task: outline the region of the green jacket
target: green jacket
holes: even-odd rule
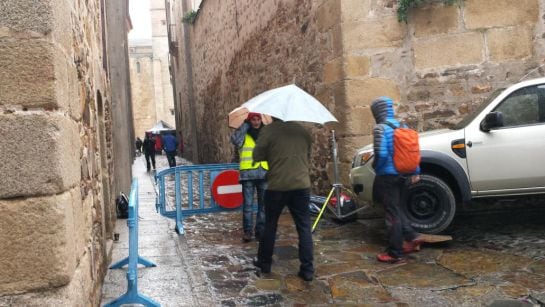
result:
[[[312,141],[310,134],[302,126],[295,122],[284,122],[276,120],[269,125],[263,127],[253,152],[253,157],[254,161],[268,161],[269,166],[269,170],[267,174],[267,190],[282,191],[296,190],[310,188],[309,167],[309,160]]]

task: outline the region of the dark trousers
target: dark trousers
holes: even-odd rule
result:
[[[175,167],[176,165],[176,161],[175,157],[176,155],[176,151],[165,151],[169,165],[169,167]]]
[[[260,237],[263,232],[264,228],[265,220],[265,215],[263,201],[266,184],[265,180],[261,179],[262,180],[257,179],[255,180],[247,180],[241,181],[242,186],[243,190],[243,196],[244,200],[243,205],[243,229],[245,233],[251,233],[253,228],[253,217],[254,189],[257,193],[257,198],[258,210],[256,216],[255,231],[256,237]]]
[[[150,163],[150,159],[153,167],[154,170],[155,168],[155,154],[154,152],[152,153],[145,152],[145,156],[147,168],[147,169],[149,172],[151,168]]]
[[[261,238],[258,250],[258,263],[260,261],[262,270],[270,270],[275,242],[278,222],[280,216],[285,206],[287,205],[294,221],[299,238],[299,248],[300,272],[314,274],[313,257],[313,245],[311,229],[311,224],[309,208],[309,189],[300,189],[302,190],[280,191],[276,191],[266,190],[264,199],[265,201],[265,228],[264,233]]]
[[[402,197],[406,189],[405,178],[398,176],[376,176],[374,183],[374,192],[378,201],[383,204],[385,212],[385,221],[388,233],[388,241],[389,245],[386,251],[393,257],[403,257],[403,250],[402,246],[404,240],[411,241],[417,237],[417,234],[408,221],[402,207]]]

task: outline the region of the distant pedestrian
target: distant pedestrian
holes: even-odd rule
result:
[[[310,134],[300,125],[294,122],[285,122],[273,117],[273,122],[262,130],[253,153],[254,160],[265,160],[269,162],[270,169],[267,175],[267,189],[264,196],[265,204],[265,231],[259,243],[258,255],[253,264],[260,269],[263,274],[271,271],[272,258],[276,237],[277,227],[279,218],[285,206],[289,208],[297,230],[299,239],[299,255],[300,265],[298,276],[306,281],[311,281],[314,275],[313,256],[313,246],[309,206],[310,196],[309,160],[312,141]]]
[[[239,153],[240,161],[240,182],[243,188],[243,229],[244,233],[242,238],[243,242],[251,242],[253,233],[258,241],[264,230],[265,217],[263,201],[263,194],[266,187],[265,178],[268,168],[268,163],[263,160],[253,160],[252,156],[255,145],[259,137],[263,125],[260,113],[250,113],[245,121],[231,136],[231,141],[235,146]],[[253,215],[254,189],[257,193],[258,210],[256,216],[255,230],[253,224]]]
[[[135,145],[138,157],[140,154],[141,156],[142,150],[142,144],[143,144],[142,140],[138,137],[137,136],[135,143]]]
[[[404,254],[418,249],[421,243],[418,233],[412,228],[404,213],[403,208],[402,197],[407,183],[414,184],[420,180],[419,174],[421,169],[416,169],[413,174],[400,174],[396,169],[394,165],[394,128],[400,127],[400,123],[394,118],[393,102],[391,98],[385,97],[379,97],[372,102],[371,109],[376,122],[373,133],[374,143],[374,158],[373,165],[376,174],[374,184],[373,191],[379,202],[383,204],[385,212],[385,220],[388,232],[389,241],[389,245],[385,252],[377,255],[377,260],[389,263],[400,263],[404,262]],[[404,249],[404,240],[407,242]]]
[[[176,160],[175,158],[177,151],[178,142],[176,138],[173,134],[169,133],[167,133],[167,134],[163,136],[162,141],[163,141],[162,146],[166,154],[169,165],[169,167],[175,167],[176,165]]]
[[[147,169],[148,173],[151,169],[152,165],[154,170],[155,168],[155,139],[153,138],[151,133],[146,133],[145,138],[143,142],[143,148],[145,156]],[[150,166],[150,162],[151,160],[151,164]]]

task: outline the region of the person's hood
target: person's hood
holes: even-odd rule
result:
[[[387,119],[394,119],[393,99],[385,96],[381,96],[373,101],[371,105],[371,109],[374,117],[377,124],[386,122]]]

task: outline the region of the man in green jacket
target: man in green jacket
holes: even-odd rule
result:
[[[299,253],[300,267],[298,276],[306,281],[311,281],[314,275],[313,256],[313,247],[309,207],[310,195],[309,160],[312,141],[310,134],[300,125],[295,122],[284,122],[275,118],[273,123],[263,128],[253,152],[253,160],[258,161],[268,161],[269,169],[266,177],[268,185],[264,195],[265,211],[265,230],[260,240],[257,259],[253,262],[255,266],[261,269],[261,273],[270,273],[278,221],[283,209],[287,205],[295,223],[299,238]]]

